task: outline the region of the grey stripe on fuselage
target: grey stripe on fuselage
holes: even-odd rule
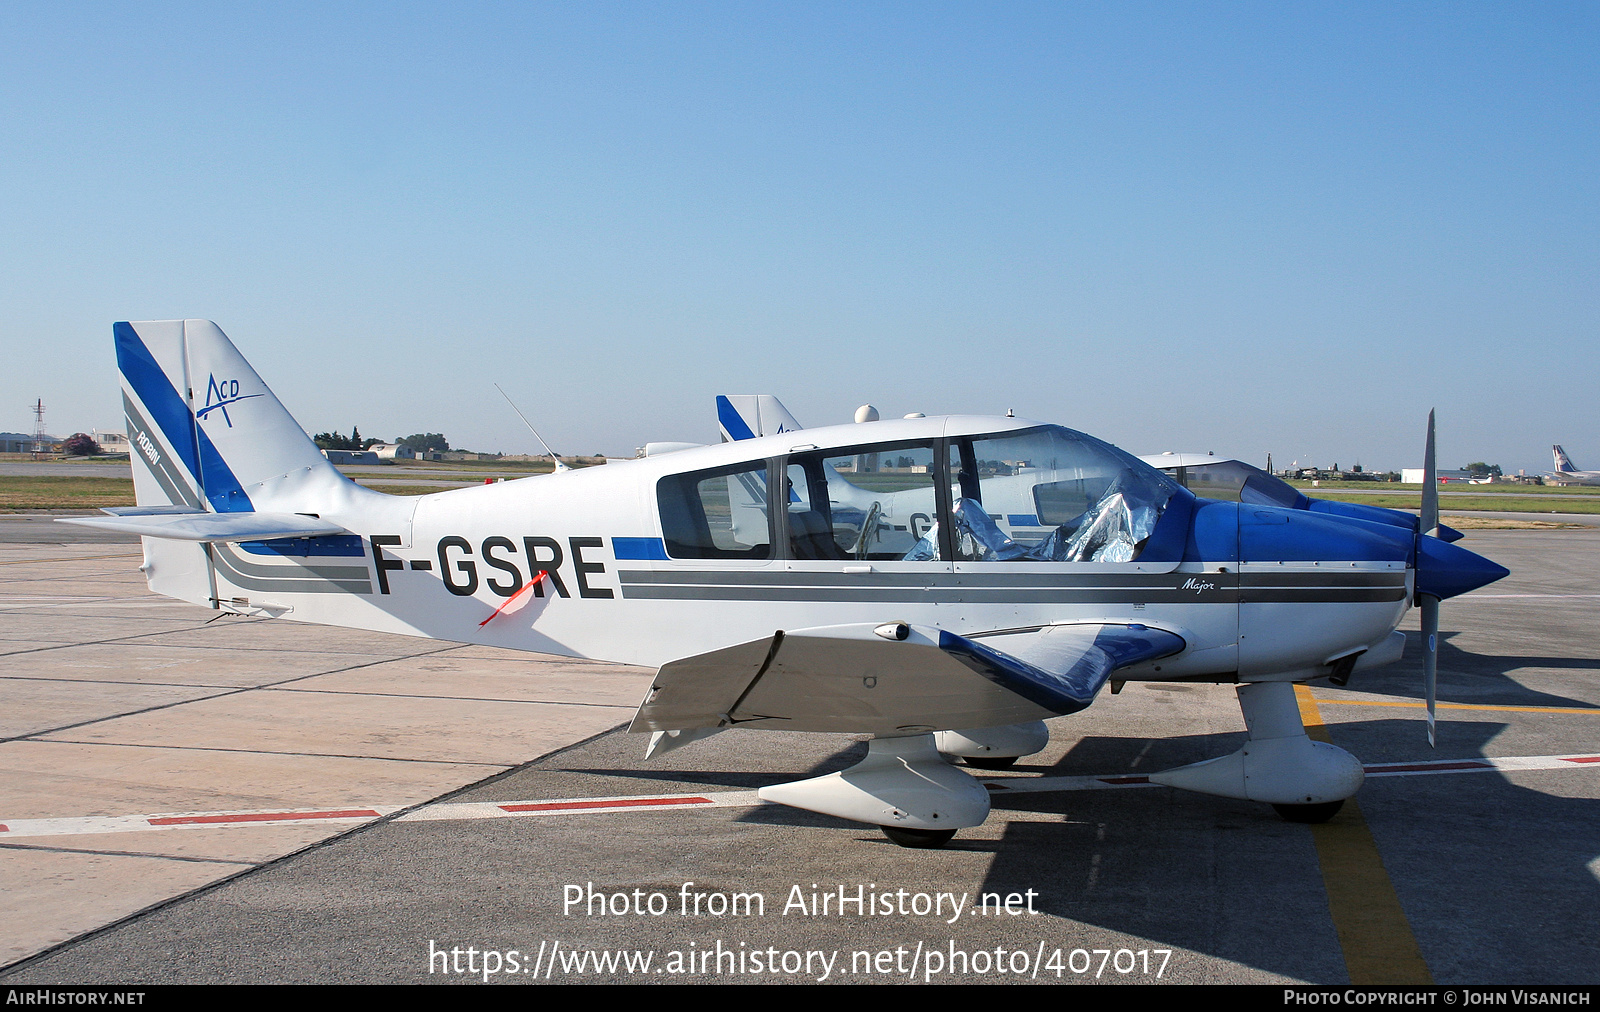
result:
[[[968,571],[957,573],[855,573],[795,571],[765,572],[731,570],[687,572],[619,570],[618,576],[622,585],[655,586],[686,586],[907,588],[912,589],[962,587],[1093,589],[1153,587],[1169,587],[1190,579],[1213,582],[1221,586],[1255,588],[1322,587],[1405,587],[1406,573],[1402,570],[1376,571],[1248,574],[1167,572],[1163,573],[984,573]]]
[[[267,566],[249,563],[238,556],[230,546],[220,543],[213,546],[216,569],[233,584],[245,589],[286,593],[347,593],[372,594],[372,588],[368,570],[364,567],[340,566],[308,566],[296,562]]]
[[[969,574],[711,573],[670,573],[623,571],[618,574],[625,599],[862,602],[994,603],[1001,604],[1109,604],[1178,603],[1233,604],[1241,602],[1329,603],[1402,601],[1406,596],[1405,572],[1379,572],[1246,575],[1230,574]]]

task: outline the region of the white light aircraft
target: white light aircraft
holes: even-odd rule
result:
[[[1576,469],[1560,444],[1552,446],[1555,470],[1545,475],[1550,484],[1567,485],[1600,485],[1600,471],[1581,471]]]
[[[1137,680],[1235,683],[1250,738],[1237,753],[1151,776],[1169,786],[1273,804],[1288,819],[1320,822],[1361,786],[1362,765],[1349,753],[1304,734],[1292,683],[1395,661],[1406,638],[1395,628],[1415,600],[1422,606],[1426,645],[1436,643],[1438,601],[1492,582],[1507,570],[1436,537],[1437,494],[1418,527],[1282,506],[1204,500],[1133,456],[1074,430],[1010,417],[921,417],[793,431],[792,418],[772,420],[772,434],[588,468],[414,497],[385,496],[351,483],[328,462],[216,325],[195,320],[114,325],[138,505],[71,521],[141,535],[150,589],[214,609],[636,664],[659,669],[629,729],[649,734],[655,755],[728,727],[872,734],[866,758],[850,770],[760,790],[764,799],[877,825],[902,846],[936,846],[988,817],[988,792],[940,752],[984,764],[1033,753],[1048,741],[1042,719],[1084,710],[1105,684]],[[1432,651],[1426,691],[1432,713]]]

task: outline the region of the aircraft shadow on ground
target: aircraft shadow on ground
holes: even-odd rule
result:
[[[1544,669],[1600,675],[1600,656],[1586,657],[1543,656],[1523,654],[1482,654],[1461,649],[1452,642],[1459,632],[1441,631],[1439,649],[1438,699],[1442,702],[1536,706],[1594,707],[1594,702],[1556,695],[1528,687],[1513,678],[1511,673],[1530,669]],[[1423,644],[1420,632],[1409,631],[1403,660],[1377,670],[1355,674],[1344,690],[1422,699]]]
[[[684,758],[697,760],[697,768],[646,768],[560,767],[563,772],[684,784],[713,785],[730,789],[751,789],[824,775],[854,766],[866,756],[866,742],[857,742],[814,763],[808,769],[789,771],[753,771],[736,769],[740,759],[736,753],[728,754],[722,768],[706,768],[704,764],[710,750]],[[679,757],[674,753],[655,761],[669,764]],[[691,744],[687,749],[703,749],[711,742]]]
[[[1295,979],[1341,983],[1347,978],[1310,829],[1281,821],[1269,806],[1164,788],[995,796],[995,819],[1013,811],[1061,813],[1061,822],[1011,821],[981,889],[1004,893],[1035,889],[1047,914],[1179,949],[1207,954]],[[1600,854],[1600,800],[1561,796],[1559,780],[1546,790],[1523,787],[1498,772],[1371,778],[1356,798],[1425,960],[1438,982],[1591,982],[1600,971],[1600,961],[1588,933],[1600,891],[1590,866]],[[1233,733],[1161,740],[1095,737],[1081,739],[1049,772],[1061,775],[1150,771],[1232,751],[1243,737]],[[1448,757],[1480,755],[1505,724],[1476,722],[1454,725]],[[1411,720],[1381,720],[1336,726],[1335,741],[1378,740],[1416,733]],[[1577,771],[1530,776],[1583,777]]]

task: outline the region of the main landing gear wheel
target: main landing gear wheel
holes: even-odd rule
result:
[[[1003,770],[1012,768],[1016,763],[1019,757],[978,757],[968,756],[963,758],[965,765],[978,769],[991,770]]]
[[[934,849],[942,847],[954,837],[956,830],[930,830],[884,826],[879,826],[889,840],[902,847],[917,849]]]
[[[1315,804],[1273,804],[1273,807],[1284,820],[1294,823],[1315,824],[1328,822],[1341,808],[1345,801],[1341,800]]]

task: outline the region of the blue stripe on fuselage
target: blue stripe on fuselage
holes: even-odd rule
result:
[[[237,547],[252,555],[272,555],[302,557],[320,556],[341,557],[363,557],[367,553],[361,537],[354,535],[332,535],[306,538],[289,538],[240,542]]]
[[[619,560],[667,560],[668,556],[665,550],[663,539],[659,538],[631,537],[617,537],[612,539],[614,557]]]

